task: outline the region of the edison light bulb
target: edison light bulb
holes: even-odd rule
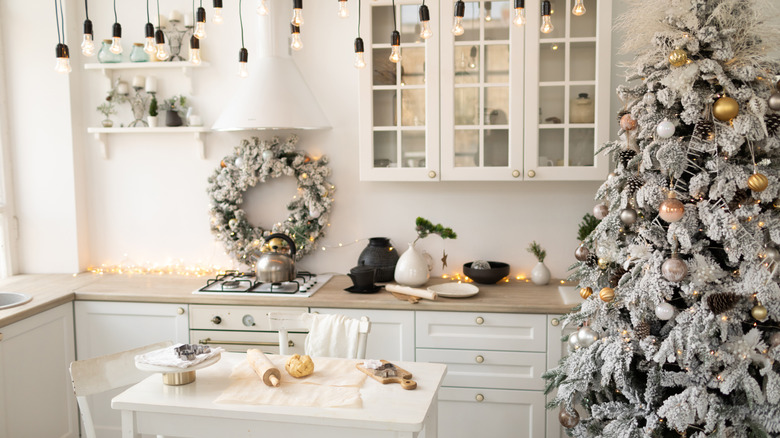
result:
[[[144,50],[147,54],[152,55],[156,53],[157,49],[155,45],[154,37],[146,37],[145,39]]]
[[[93,35],[84,33],[81,45],[81,50],[83,55],[88,57],[95,55],[95,45],[93,39]]]
[[[398,63],[402,58],[400,51],[400,33],[396,30],[394,30],[391,35],[391,53],[389,57],[389,60],[394,63]]]
[[[196,25],[196,29],[193,35],[199,39],[203,39],[207,36],[205,28],[205,22],[197,22]]]
[[[458,36],[460,36],[464,34],[465,30],[462,24],[463,17],[457,16],[455,16],[452,31],[453,35]]]
[[[421,24],[421,30],[419,35],[423,39],[427,39],[431,37],[433,33],[430,26],[430,15],[428,7],[425,5],[421,5],[419,9],[419,16]]]
[[[121,45],[121,37],[113,37],[112,39],[112,43],[110,47],[110,51],[115,54],[120,54],[124,51]]]
[[[355,54],[354,67],[360,69],[364,68],[366,65],[364,58],[364,44],[362,38],[359,37],[355,39],[354,47],[355,49]]]
[[[542,24],[540,28],[541,32],[546,34],[551,33],[554,29],[554,27],[551,20],[551,16],[550,15],[546,15],[542,17]]]
[[[200,49],[195,48],[191,48],[190,51],[189,58],[189,62],[195,65],[199,65],[203,62],[202,61],[200,54]]]
[[[248,77],[249,74],[246,62],[239,62],[238,75],[239,77],[244,78]]]
[[[248,53],[247,49],[242,47],[239,51],[239,62],[238,75],[242,78],[248,77],[249,73],[247,66],[248,58]]]
[[[520,27],[524,25],[526,23],[525,10],[523,7],[518,7],[516,8],[515,9],[515,15],[513,20],[513,24],[516,26]]]
[[[291,36],[291,42],[290,46],[292,50],[298,51],[302,49],[303,45],[301,37],[299,32],[293,32]]]
[[[269,14],[269,10],[265,0],[261,0],[260,3],[257,8],[256,11],[258,15],[265,16]]]
[[[216,25],[222,24],[224,22],[224,18],[222,15],[222,8],[214,8],[214,14],[212,20],[212,22]]]
[[[302,0],[293,0],[293,15],[291,20],[291,24],[295,26],[301,27],[304,22],[302,12]]]
[[[401,54],[400,53],[400,47],[398,46],[392,46],[391,53],[389,60],[394,63],[399,63],[402,58]]]
[[[158,60],[164,61],[168,59],[170,56],[170,54],[166,47],[164,43],[158,43],[157,46],[157,52],[156,56]]]
[[[349,16],[349,11],[347,7],[347,0],[339,0],[338,17],[341,18],[348,18]]]
[[[576,16],[581,16],[585,14],[586,10],[583,3],[583,0],[576,0],[576,2],[572,10],[572,14]]]
[[[55,66],[55,71],[59,73],[69,73],[73,70],[70,65],[68,54],[68,47],[64,44],[61,43],[56,46],[56,52],[57,60]]]

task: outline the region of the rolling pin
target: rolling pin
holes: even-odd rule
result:
[[[403,294],[427,299],[431,300],[435,300],[438,295],[434,292],[430,291],[426,289],[416,288],[409,287],[391,283],[392,284],[386,284],[385,287],[389,292],[395,292]]]
[[[260,349],[247,349],[247,360],[257,375],[261,377],[262,381],[268,386],[278,387],[280,384],[281,373]]]

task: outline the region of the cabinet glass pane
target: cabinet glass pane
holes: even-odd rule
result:
[[[401,85],[423,85],[425,82],[425,49],[420,47],[421,48],[402,48],[401,53],[402,57],[401,62]]]
[[[564,148],[564,129],[541,129],[539,132],[539,143],[538,166],[542,167],[563,166]]]
[[[401,44],[409,43],[420,42],[424,41],[419,36],[420,31],[419,16],[418,9],[420,5],[409,4],[409,5],[400,5],[400,16],[398,17],[400,35],[401,35]],[[390,34],[388,33],[388,39]]]
[[[401,137],[402,139],[402,167],[425,167],[425,131],[402,131]]]
[[[477,45],[467,46],[455,46],[454,58],[455,84],[467,83],[475,83],[479,82],[479,69],[480,65],[479,48]]]
[[[396,126],[397,107],[397,92],[394,90],[375,90],[373,93],[373,106],[374,126]]]
[[[486,129],[484,132],[484,167],[503,167],[508,166],[508,158],[509,144],[508,139],[509,131],[506,129]]]
[[[510,9],[509,8],[509,1],[484,1],[484,7],[485,11],[484,16],[485,33],[484,34],[485,40],[509,40]]]
[[[541,43],[540,48],[539,76],[541,82],[565,81],[565,55],[566,47],[565,43]]]
[[[595,86],[571,86],[570,90],[569,123],[594,123],[594,100]],[[583,98],[579,96],[584,95]]]
[[[490,87],[485,89],[485,95],[484,99],[485,105],[485,114],[484,125],[508,125],[509,109],[509,87]]]
[[[390,43],[390,37],[393,30],[393,11],[392,6],[377,6],[372,8],[372,40],[374,44],[381,43]]]
[[[486,67],[485,82],[490,83],[509,83],[509,44],[501,44],[499,45],[489,45],[485,46],[485,61]]]
[[[570,50],[570,81],[591,81],[595,80],[595,73],[596,47],[595,42],[577,42],[571,43]]]
[[[480,37],[480,2],[465,2],[465,14],[463,18],[462,23],[465,32],[459,36],[455,36],[455,42],[468,41],[478,41]]]
[[[386,48],[388,49],[373,49],[373,66],[374,70],[373,75],[373,85],[396,85],[396,77],[397,73],[396,64],[388,60],[392,49]]]
[[[567,8],[567,0],[550,0],[552,13],[551,15],[551,19],[553,27],[553,31],[547,34],[539,32],[540,39],[553,39],[551,38],[559,39],[565,37],[566,23],[567,19],[571,15],[569,10]]]
[[[586,9],[586,13],[581,16],[572,16],[571,20],[570,37],[595,37],[597,28],[596,24],[597,14],[597,0],[584,0],[584,5]],[[573,3],[571,5],[573,8]]]
[[[594,166],[594,154],[595,130],[591,128],[572,128],[569,132],[569,166]]]
[[[479,166],[479,130],[455,130],[454,147],[454,163],[455,167],[474,167]]]
[[[405,126],[418,126],[425,125],[425,89],[405,89],[401,91],[402,101],[401,99],[402,125]]]
[[[397,131],[374,131],[374,167],[397,167]]]
[[[479,124],[479,88],[456,88],[454,91],[454,119],[456,125],[475,125]]]
[[[540,111],[539,123],[542,124],[564,123],[564,109],[565,91],[563,86],[555,86],[553,87],[540,87],[539,99]]]

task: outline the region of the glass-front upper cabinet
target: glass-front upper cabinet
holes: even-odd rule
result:
[[[492,1],[484,0],[465,1],[464,15],[457,35],[452,31],[455,3],[449,0],[443,0],[440,4],[441,13],[440,24],[442,29],[440,55],[441,85],[441,180],[512,180],[522,177],[524,100],[523,84],[524,28],[513,25],[512,20],[515,12],[513,0]]]
[[[608,158],[602,154],[595,155],[595,151],[609,139],[610,122],[609,105],[610,101],[611,1],[583,0],[586,11],[583,15],[573,15],[572,10],[576,0],[552,0],[550,18],[554,29],[548,33],[541,33],[541,2],[526,0],[528,33],[526,43],[526,84],[525,179],[560,180],[583,180],[604,178],[608,171]]]
[[[378,0],[364,3],[361,14],[362,35],[365,45],[366,67],[360,70],[360,118],[359,123],[360,179],[370,181],[431,181],[439,179],[439,81],[438,56],[440,32],[437,25],[431,20],[433,36],[426,40],[421,39],[418,9],[420,4],[418,0],[396,0],[394,10],[391,0]],[[392,44],[391,35],[395,28],[400,34],[400,62],[391,62]],[[433,1],[428,6],[432,17],[438,16],[438,5]]]

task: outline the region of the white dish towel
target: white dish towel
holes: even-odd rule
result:
[[[333,314],[311,314],[311,327],[305,341],[305,353],[313,357],[357,358],[360,321],[343,315]]]

